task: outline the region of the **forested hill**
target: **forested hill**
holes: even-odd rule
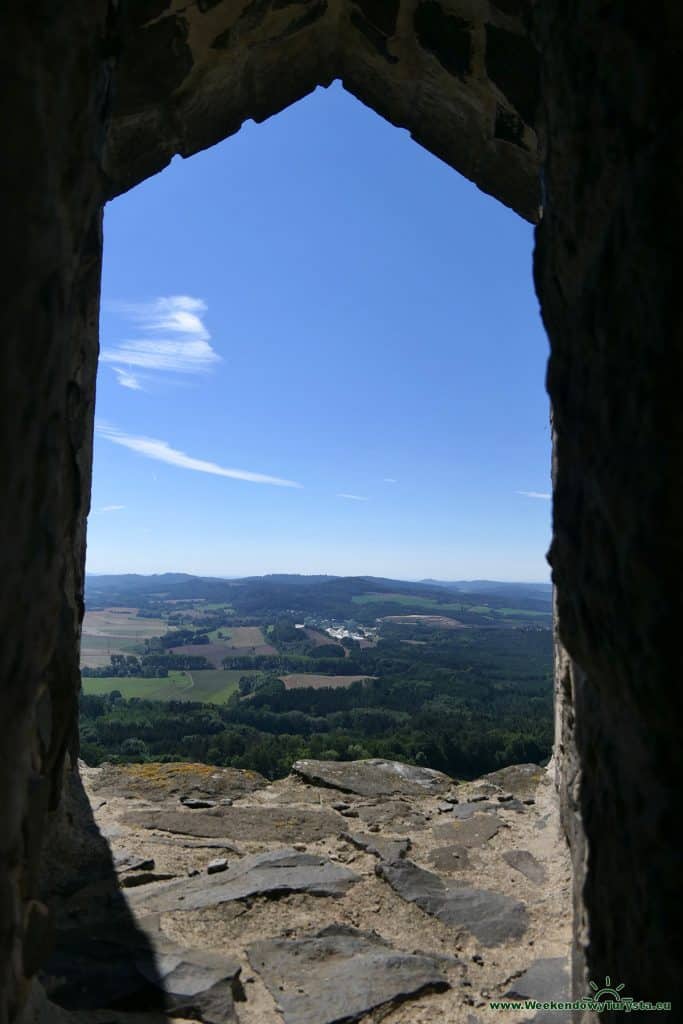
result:
[[[512,583],[491,581],[442,582],[431,580],[415,582],[365,576],[355,577],[280,575],[227,579],[169,573],[158,575],[90,575],[86,577],[86,606],[90,609],[131,605],[152,611],[171,602],[198,601],[229,604],[239,616],[259,618],[283,612],[301,616],[312,615],[371,623],[381,616],[418,614],[443,615],[474,625],[530,622],[549,625],[551,610],[551,590],[549,584]]]

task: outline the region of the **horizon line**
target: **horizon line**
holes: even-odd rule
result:
[[[514,583],[522,585],[538,585],[545,584],[552,585],[552,579],[505,579],[480,576],[465,578],[440,578],[432,576],[413,577],[377,575],[372,573],[353,573],[343,574],[320,571],[303,572],[293,571],[261,572],[217,575],[179,570],[164,570],[156,572],[140,572],[128,570],[106,571],[86,569],[85,576],[112,576],[131,575],[150,578],[165,575],[183,575],[199,579],[222,580],[234,580],[275,576],[298,576],[305,577],[322,576],[337,579],[356,578],[387,579],[402,582],[427,583]]]

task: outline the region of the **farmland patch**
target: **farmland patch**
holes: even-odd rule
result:
[[[112,654],[138,654],[144,652],[144,640],[167,633],[167,623],[164,619],[138,617],[138,608],[110,608],[97,611],[87,611],[84,617],[81,646],[81,666],[98,667],[108,665]]]
[[[117,691],[126,699],[139,698],[150,700],[166,700],[191,699],[189,695],[192,685],[192,680],[188,672],[170,672],[166,678],[120,677],[83,677],[82,682],[83,692],[88,695],[101,695]]]
[[[197,671],[172,671],[165,678],[119,677],[83,678],[83,693],[102,695],[118,690],[126,700],[135,697],[148,700],[169,701],[191,701],[222,704],[237,690],[240,677],[254,675],[255,671],[223,670],[201,670]]]

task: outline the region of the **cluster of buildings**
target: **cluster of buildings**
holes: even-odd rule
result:
[[[342,622],[332,619],[325,619],[310,616],[304,619],[303,623],[296,623],[294,628],[301,629],[308,628],[327,633],[332,639],[341,640],[345,638],[350,638],[354,640],[376,642],[379,630],[375,627],[370,627],[361,625],[351,618]]]

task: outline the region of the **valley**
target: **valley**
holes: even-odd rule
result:
[[[191,760],[258,771],[272,779],[286,776],[294,759],[348,760],[385,756],[467,778],[521,761],[544,762],[552,745],[552,650],[550,587],[542,584],[457,584],[414,583],[385,579],[289,576],[224,580],[177,575],[88,578],[82,654],[81,744],[86,763]]]

